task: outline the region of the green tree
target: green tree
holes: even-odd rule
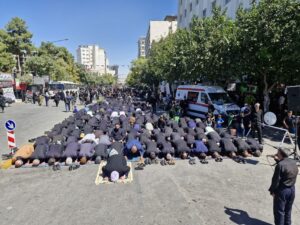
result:
[[[63,80],[78,82],[80,80],[79,73],[81,72],[79,66],[75,64],[73,56],[69,53],[67,49],[63,47],[57,47],[52,43],[48,43],[43,42],[38,50],[35,56],[29,58],[26,62],[26,71],[40,76],[43,75],[49,75],[51,79],[56,81]]]
[[[143,82],[145,85],[145,75],[147,71],[148,64],[148,59],[144,58],[139,58],[133,61],[132,60],[130,72],[127,77],[126,82],[127,85],[132,86],[139,86],[143,85]]]
[[[7,46],[5,45],[4,40],[4,39],[6,35],[5,31],[1,30],[0,31],[0,72],[12,72],[13,68],[15,67],[16,63],[12,54],[8,52]]]
[[[195,67],[196,74],[192,77],[196,79],[200,77],[201,80],[209,81],[217,84],[222,83],[230,78],[233,78],[233,65],[235,61],[235,48],[237,44],[237,29],[234,21],[230,19],[226,16],[226,11],[222,11],[219,7],[213,9],[213,15],[214,16],[202,19],[194,19],[191,25],[191,30],[195,48],[194,47],[195,52],[189,55],[194,59],[188,61],[192,61]]]
[[[18,71],[19,70],[23,71],[24,63],[26,59],[26,56],[31,54],[31,53],[34,48],[31,41],[32,35],[33,34],[29,31],[25,21],[17,17],[15,17],[11,19],[11,20],[5,27],[5,31],[7,35],[5,35],[4,42],[4,43],[7,47],[7,51],[12,54],[17,56],[18,60],[20,60],[20,64],[18,64]]]
[[[258,4],[253,4],[252,10],[248,11],[240,9],[237,14],[237,18],[239,50],[238,59],[240,60],[236,64],[243,72],[248,74],[252,79],[257,81],[263,91],[264,99],[264,107],[267,111],[269,107],[269,93],[278,81],[287,84],[294,84],[300,81],[300,77],[299,73],[300,69],[300,2],[295,0],[263,0]]]

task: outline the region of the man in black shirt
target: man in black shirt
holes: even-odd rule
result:
[[[274,159],[278,162],[273,175],[271,187],[269,189],[270,193],[274,198],[274,209],[273,207],[274,213],[275,225],[291,225],[291,217],[292,207],[295,197],[295,185],[298,173],[298,169],[296,161],[288,158],[289,154],[289,150],[285,149],[279,149],[277,154]]]
[[[258,140],[261,145],[263,143],[262,136],[262,124],[263,120],[262,119],[263,115],[263,111],[260,108],[260,104],[258,103],[256,103],[254,107],[255,109],[253,113],[252,114],[251,127],[252,133],[252,137],[255,138],[255,131],[257,131],[258,135]]]
[[[173,144],[174,146],[175,152],[178,156],[179,157],[182,159],[187,159],[191,150],[188,146],[186,142],[185,141],[181,139],[177,139]]]
[[[113,140],[114,141],[120,142],[125,140],[126,134],[122,128],[121,128],[119,123],[117,123],[116,122],[115,127],[111,132],[111,137]]]
[[[49,149],[46,153],[46,159],[48,159],[48,163],[50,166],[55,164],[55,162],[60,160],[62,156],[64,150],[64,146],[61,144],[53,143],[49,145]]]
[[[123,155],[124,154],[123,149],[124,151],[124,144],[120,142],[113,142],[110,147],[110,149],[115,149],[118,153],[119,154]]]
[[[39,144],[37,145],[36,145],[33,153],[30,157],[30,159],[32,162],[32,166],[38,166],[41,162],[45,161],[46,157],[46,152],[47,152],[49,148],[48,144]]]
[[[150,164],[158,162],[156,160],[159,153],[160,152],[157,146],[157,143],[151,140],[149,140],[144,144],[146,145],[145,154],[147,158],[145,162],[146,164]]]
[[[287,115],[284,119],[283,122],[284,127],[291,133],[294,134],[296,130],[295,129],[295,116],[294,118],[293,113],[292,111],[288,111]]]
[[[120,154],[114,149],[112,149],[109,154],[109,159],[108,157],[107,163],[102,169],[104,178],[108,177],[109,179],[111,176],[111,175],[114,171],[118,173],[120,178],[122,179],[127,177],[130,170],[130,167],[127,166],[127,162],[125,158],[122,154]]]

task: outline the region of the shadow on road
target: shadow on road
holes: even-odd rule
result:
[[[272,224],[259,220],[260,219],[251,218],[246,211],[224,207],[225,208],[224,212],[228,215],[229,215],[229,219],[234,223],[240,225],[272,225]]]

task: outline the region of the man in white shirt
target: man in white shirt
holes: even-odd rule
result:
[[[87,134],[77,143],[82,144],[88,142],[92,142],[97,145],[98,143],[99,145],[99,139],[102,133],[102,132],[97,130],[95,131],[94,132],[94,133]]]
[[[113,120],[114,118],[118,118],[119,117],[119,113],[117,111],[113,111],[111,114],[110,118]]]

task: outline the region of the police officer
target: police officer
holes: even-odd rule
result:
[[[278,162],[273,175],[271,187],[269,189],[270,193],[274,198],[274,202],[273,209],[274,213],[275,225],[291,225],[291,217],[292,207],[295,197],[295,185],[298,173],[298,169],[296,161],[288,158],[289,154],[289,149],[279,149],[277,155],[276,153],[275,160]]]

